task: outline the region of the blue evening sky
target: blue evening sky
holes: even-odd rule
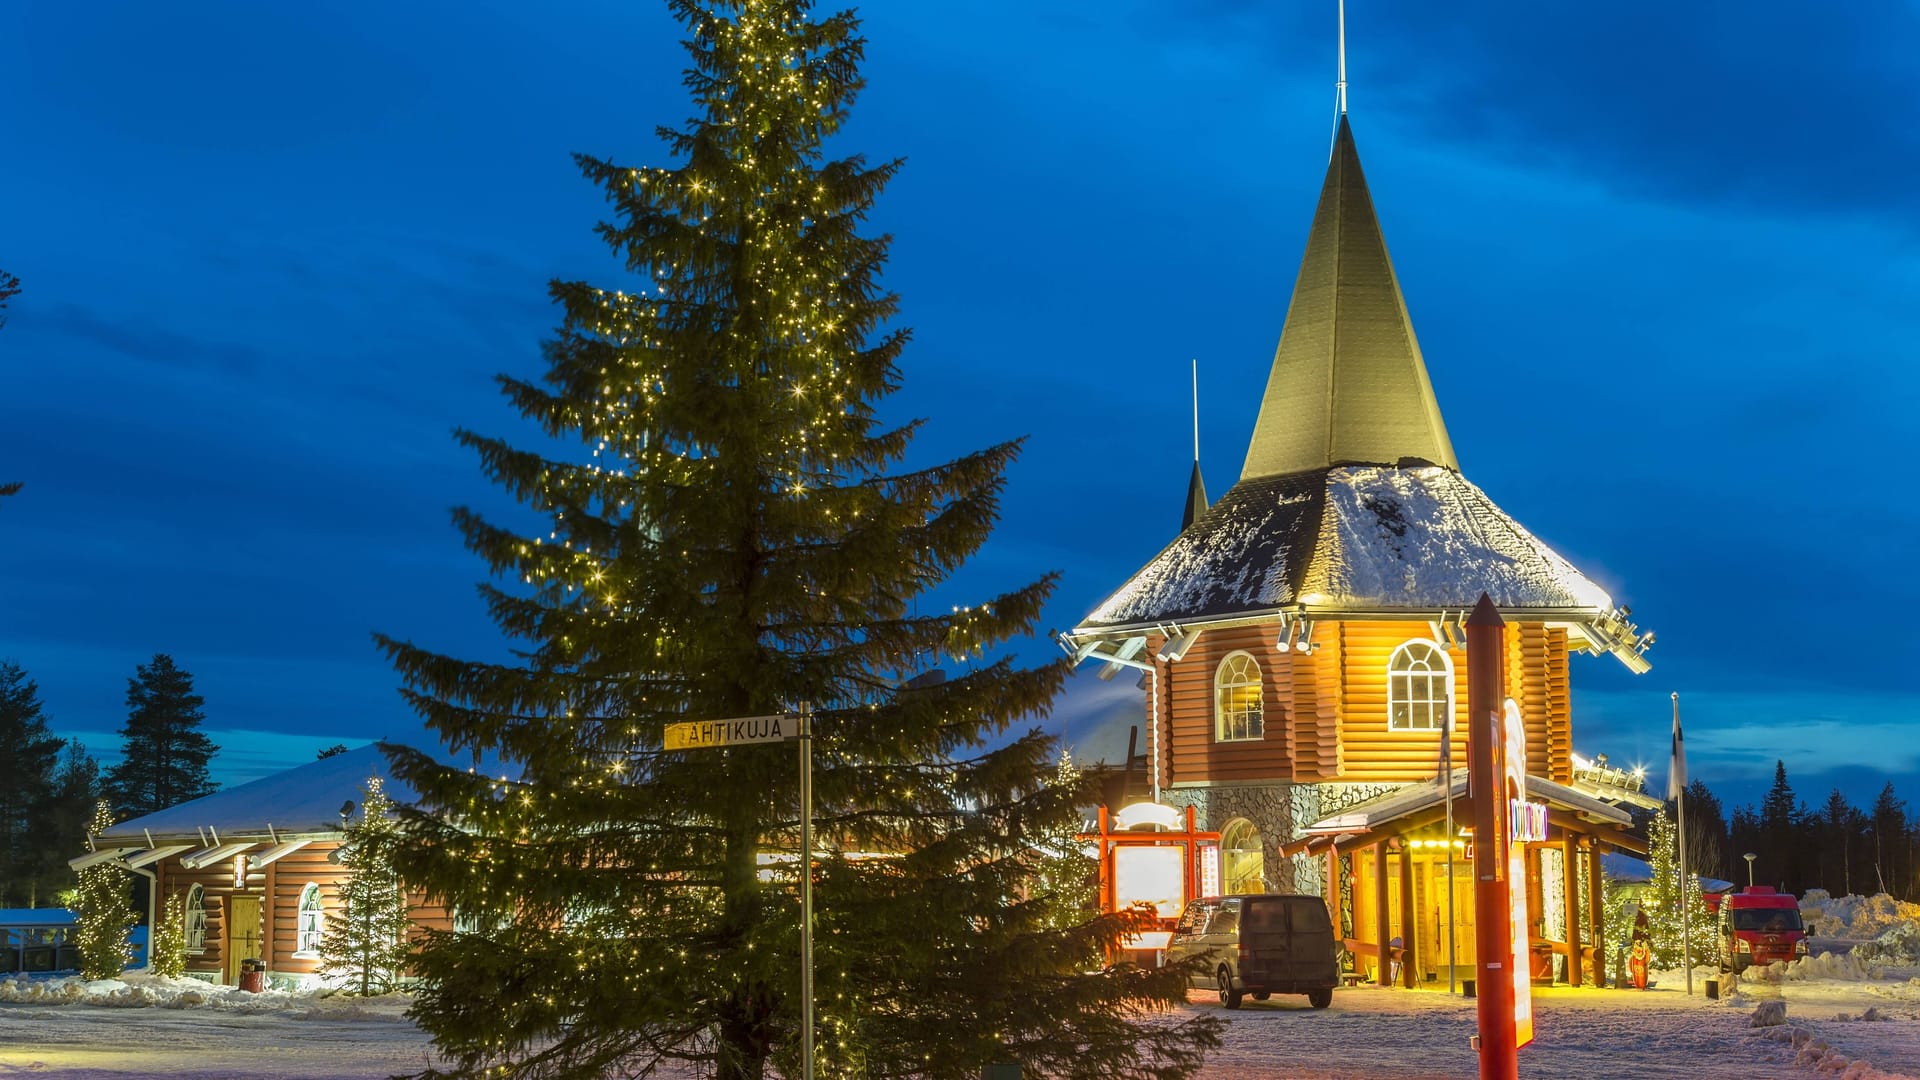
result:
[[[456,425],[523,437],[530,431],[494,392],[494,373],[538,374],[552,276],[621,285],[623,273],[590,232],[604,204],[569,162],[571,150],[664,165],[654,128],[687,117],[678,30],[656,2],[184,3],[24,1],[0,6],[0,265],[25,281],[0,338],[0,479],[27,483],[0,507],[0,651],[36,678],[55,728],[112,757],[133,667],[163,650],[196,676],[227,783],[300,762],[326,743],[421,737],[368,633],[377,629],[467,656],[499,650],[472,588],[483,571],[447,523],[456,503],[512,512],[448,435]],[[1575,660],[1576,749],[1664,767],[1670,691],[1683,694],[1694,773],[1735,804],[1756,800],[1779,757],[1809,802],[1835,784],[1863,804],[1889,779],[1920,801],[1918,509],[1908,442],[1916,428],[1920,193],[1920,8],[1732,1],[1568,5],[1356,0],[1350,5],[1351,119],[1462,469],[1508,511],[1608,588],[1659,636],[1652,674],[1633,678],[1610,659]],[[951,5],[887,0],[866,7],[869,87],[833,152],[908,159],[873,223],[896,236],[888,278],[916,335],[891,412],[932,419],[917,452],[928,459],[1027,434],[994,540],[941,599],[968,603],[1054,568],[1065,573],[1042,629],[1066,629],[1172,536],[1190,464],[1188,359],[1200,359],[1203,467],[1216,497],[1236,478],[1321,181],[1333,116],[1333,0],[987,0]],[[1081,678],[1048,723],[1091,748],[1142,708],[1131,681]]]

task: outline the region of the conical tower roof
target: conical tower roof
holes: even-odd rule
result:
[[[1375,213],[1347,119],[1343,113],[1292,298],[1241,477],[1242,481],[1349,464],[1394,465],[1419,462],[1459,470]]]

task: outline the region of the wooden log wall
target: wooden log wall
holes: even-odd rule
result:
[[[263,918],[267,932],[262,953],[270,973],[315,974],[320,966],[317,956],[297,955],[299,898],[309,882],[320,885],[324,918],[337,918],[344,914],[339,889],[346,876],[346,868],[328,859],[336,844],[315,843],[290,853],[264,868],[251,868],[241,892],[263,897]],[[226,919],[227,901],[235,892],[232,860],[196,870],[185,870],[176,859],[165,860],[157,867],[162,901],[174,891],[184,895],[194,883],[204,887],[206,896],[207,928],[204,951],[187,954],[186,965],[189,972],[218,973],[227,982]],[[444,905],[428,902],[423,892],[412,890],[409,895],[410,919],[416,931],[426,928],[451,930],[452,919]]]
[[[1274,648],[1274,628],[1268,625],[1206,631],[1179,662],[1160,665],[1163,785],[1192,781],[1285,781],[1293,778],[1291,716],[1294,708],[1292,664]],[[1234,652],[1247,652],[1262,673],[1263,739],[1221,742],[1215,739],[1214,680],[1221,663]],[[1150,657],[1160,644],[1152,639],[1144,655]]]
[[[1312,653],[1281,652],[1276,648],[1277,628],[1273,624],[1206,631],[1179,662],[1158,665],[1161,783],[1319,781],[1405,783],[1433,777],[1439,760],[1437,732],[1390,730],[1387,716],[1388,664],[1394,650],[1411,639],[1432,640],[1426,623],[1413,621],[1317,623]],[[1536,623],[1508,623],[1506,646],[1508,690],[1519,703],[1528,734],[1529,772],[1564,782],[1571,779],[1571,723],[1566,632]],[[1256,741],[1216,741],[1214,679],[1222,661],[1237,650],[1247,652],[1262,669],[1264,738]],[[1456,766],[1466,762],[1467,727],[1464,647],[1447,652],[1455,668],[1453,756]],[[1151,658],[1162,643],[1153,636],[1141,656]]]

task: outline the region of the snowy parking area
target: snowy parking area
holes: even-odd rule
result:
[[[1729,999],[1708,1001],[1702,971],[1691,999],[1681,992],[1681,975],[1669,972],[1649,991],[1553,988],[1535,992],[1537,1041],[1520,1053],[1521,1076],[1541,1079],[1618,1077],[1627,1080],[1752,1080],[1756,1077],[1831,1077],[1846,1080],[1920,1079],[1920,968],[1863,969],[1818,958],[1797,970],[1745,978]],[[0,1076],[100,1080],[142,1077],[283,1080],[375,1080],[420,1069],[431,1061],[429,1040],[404,1018],[405,994],[367,1000],[286,993],[249,994],[229,988],[134,978],[125,981],[0,981]],[[1193,992],[1185,1011],[1219,1010],[1230,1022],[1224,1044],[1201,1074],[1207,1080],[1337,1080],[1475,1077],[1478,1065],[1467,1040],[1475,1028],[1475,1002],[1444,993],[1363,987],[1336,992],[1332,1008],[1312,1011],[1302,998],[1279,997],[1226,1012],[1208,993]],[[1784,1002],[1786,1024],[1756,1028],[1752,1016],[1766,1002]]]

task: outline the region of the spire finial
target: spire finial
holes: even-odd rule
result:
[[[1344,0],[1339,0],[1338,7],[1338,64],[1337,87],[1337,108],[1340,116],[1347,114],[1347,92],[1345,38]]]
[[[1193,435],[1194,459],[1197,465],[1200,458],[1200,440],[1198,410],[1197,379],[1197,357],[1191,360],[1192,368]]]

